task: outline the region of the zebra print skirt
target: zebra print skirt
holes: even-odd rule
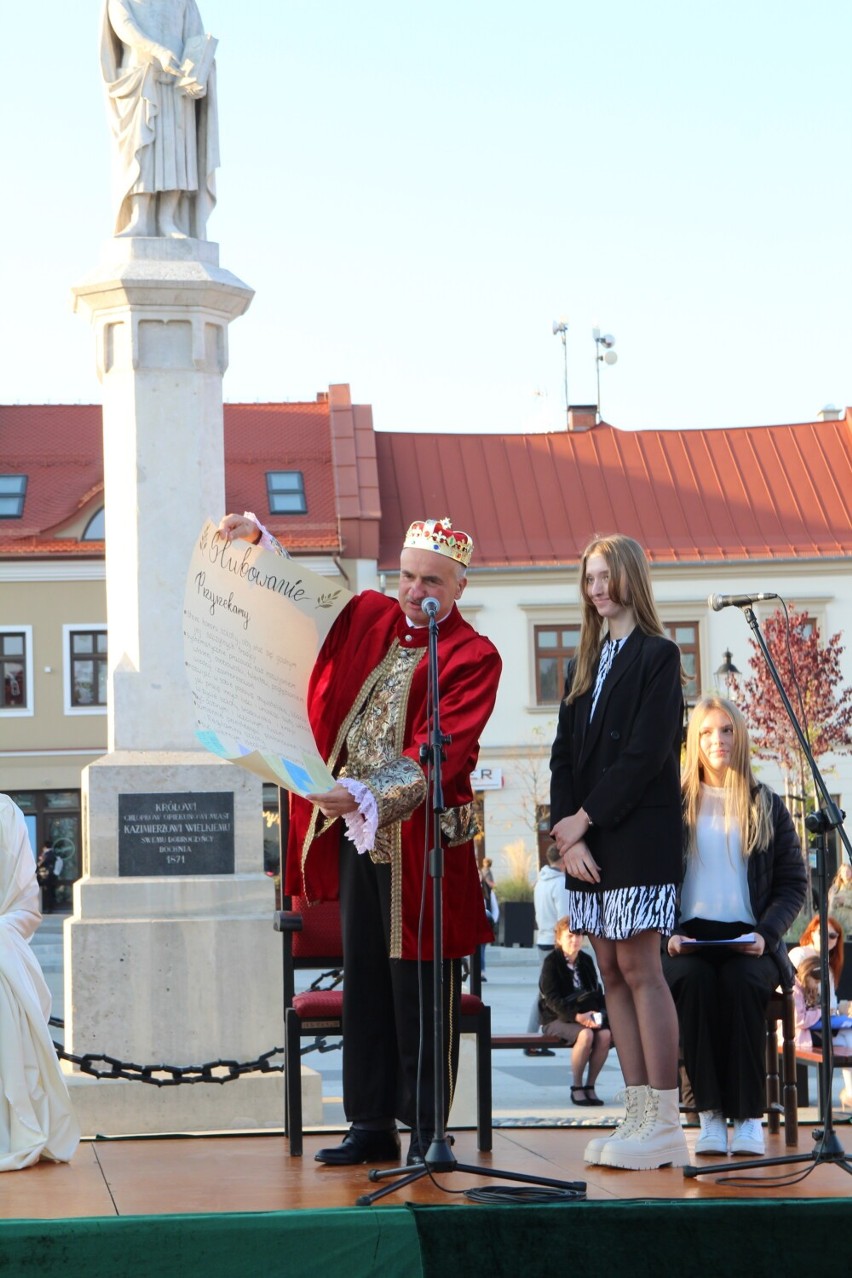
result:
[[[674,931],[676,916],[676,884],[651,886],[635,886],[603,891],[585,891],[569,890],[568,914],[572,931],[586,933],[610,940],[625,940],[647,930],[655,930],[667,936]]]

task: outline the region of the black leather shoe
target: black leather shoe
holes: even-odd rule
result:
[[[524,1049],[524,1054],[528,1056],[537,1057],[551,1057],[556,1055],[554,1050],[545,1046],[543,1047],[528,1047]]]
[[[352,1127],[340,1145],[320,1149],[315,1155],[315,1160],[330,1165],[344,1166],[362,1164],[366,1162],[394,1162],[400,1159],[400,1142],[398,1133],[395,1129],[372,1131]]]

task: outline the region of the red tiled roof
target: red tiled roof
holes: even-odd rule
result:
[[[294,552],[307,551],[337,554],[340,550],[337,516],[329,404],[324,400],[320,402],[284,404],[225,404],[224,411],[226,469],[226,508],[235,511],[253,510],[260,520]],[[276,470],[297,470],[303,473],[307,510],[305,515],[269,515],[266,472]]]
[[[456,526],[472,534],[475,543],[474,566],[558,565],[575,562],[593,535],[616,531],[634,536],[658,563],[852,556],[852,408],[844,419],[787,425],[711,430],[622,432],[603,422],[589,431],[528,435],[375,434],[382,508],[380,568],[394,569],[406,528],[412,519],[450,515]]]
[[[95,489],[103,485],[101,409],[91,405],[0,405],[0,473],[27,475],[28,483],[22,519],[0,521],[0,546],[14,540],[16,552],[31,552],[43,535],[75,518]],[[79,543],[74,540],[72,553],[95,554],[102,543]],[[66,553],[63,544],[50,539],[51,550]]]
[[[369,407],[350,404],[348,386],[333,387],[315,403],[224,405],[227,508],[253,510],[293,551],[379,559],[380,568],[394,569],[405,530],[412,518],[451,515],[456,525],[474,535],[475,563],[486,567],[572,564],[593,534],[617,530],[635,536],[655,561],[678,562],[851,556],[852,544],[849,495],[852,490],[852,409],[843,420],[721,430],[620,432],[605,422],[587,431],[529,435],[435,435],[373,432]],[[92,405],[0,406],[0,473],[27,473],[29,481],[23,519],[0,521],[0,555],[101,555],[102,542],[80,542],[62,535],[86,507],[94,508],[103,483],[100,407]],[[295,469],[304,472],[308,516],[268,516],[266,470]]]
[[[341,552],[329,404],[326,396],[319,402],[291,404],[225,404],[224,413],[226,464],[226,505],[229,510],[251,510],[295,552],[334,554]],[[101,407],[96,405],[0,405],[0,473],[27,474],[28,484],[22,519],[0,520],[0,554],[98,556],[103,553],[103,542],[83,542],[51,534],[61,532],[103,488]],[[308,515],[269,516],[266,471],[296,469],[303,473]]]

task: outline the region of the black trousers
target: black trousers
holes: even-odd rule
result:
[[[340,897],[344,969],[343,992],[343,1103],[348,1122],[375,1124],[397,1120],[431,1135],[435,1126],[433,978],[433,963],[390,958],[390,910],[391,866],[376,864],[343,836],[340,851]],[[458,1065],[461,986],[461,959],[445,960],[443,969],[444,1077],[444,1110],[441,1126],[446,1126]]]
[[[775,962],[767,953],[759,957],[738,954],[723,947],[708,948],[675,958],[663,953],[663,970],[676,1004],[684,1064],[698,1111],[719,1110],[729,1119],[761,1117],[766,1108],[765,1015],[769,999],[780,978]]]

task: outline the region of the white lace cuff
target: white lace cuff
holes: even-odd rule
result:
[[[291,557],[289,553],[261,522],[256,515],[252,512],[245,511],[243,517],[252,521],[257,526],[261,533],[260,541],[254,544],[261,546],[264,549],[280,554],[287,558]]]
[[[378,824],[378,808],[374,795],[365,784],[353,778],[341,777],[338,783],[348,790],[359,805],[357,812],[344,815],[347,835],[361,854],[371,851],[374,847]]]

